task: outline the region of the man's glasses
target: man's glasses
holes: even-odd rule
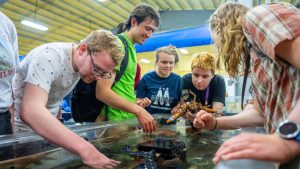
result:
[[[92,72],[93,72],[94,75],[100,77],[104,79],[108,79],[111,78],[111,73],[100,71],[102,70],[98,69],[94,62],[92,57],[92,53],[90,49],[88,49],[88,50],[91,60],[93,68]]]

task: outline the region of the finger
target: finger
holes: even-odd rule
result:
[[[231,153],[225,155],[221,157],[223,160],[238,159],[257,159],[258,156],[254,154],[258,154],[257,153],[254,149],[245,149]]]
[[[189,121],[193,123],[194,119],[193,117],[187,114],[187,116],[186,116]]]
[[[201,117],[202,113],[196,113],[194,120],[198,119],[201,120]]]
[[[189,118],[190,122],[193,122],[196,117],[196,114],[192,114],[191,112],[187,112],[188,114],[188,120]]]
[[[255,138],[257,137],[257,134],[254,134],[245,133],[238,135],[231,138],[224,142],[221,147],[227,147],[231,145],[234,145],[243,143],[247,145],[249,145],[255,142]]]
[[[151,101],[147,98],[143,98],[142,101],[147,108],[151,103]]]
[[[147,98],[145,98],[145,102],[148,104],[151,104],[151,100]]]
[[[198,127],[202,128],[206,125],[205,124],[201,117],[201,113],[199,114],[197,114],[193,121],[193,124],[197,125]]]
[[[187,113],[184,113],[182,116],[183,118],[188,119]]]
[[[153,122],[153,127],[152,132],[154,132],[155,131],[157,126],[155,120]]]
[[[113,168],[119,165],[111,162],[111,163],[105,166]]]
[[[258,158],[261,156],[255,155],[258,153],[253,149],[245,149],[243,150],[242,150],[230,153],[220,156],[216,156],[213,160],[213,161],[215,164],[219,162],[221,160],[226,160],[243,159],[252,159],[265,160],[261,158]]]
[[[216,156],[221,156],[231,153],[241,151],[247,149],[253,149],[253,148],[252,144],[246,141],[242,142],[238,142],[231,144],[226,143],[228,144],[226,144],[221,146],[216,153]]]
[[[154,119],[152,119],[151,124],[151,132],[150,130],[151,133],[155,131],[156,127],[156,123]]]
[[[208,114],[206,111],[202,110],[201,110],[197,112],[196,115],[201,116],[204,114]]]
[[[95,81],[99,80],[103,79],[102,78],[98,76],[94,76]]]
[[[253,134],[248,134],[242,133],[242,134],[235,136],[225,141],[222,145],[223,146],[229,144],[229,145],[234,143],[238,143],[246,141],[248,142],[247,139],[253,140],[250,138],[252,137],[256,137],[251,135]]]
[[[142,100],[139,104],[141,107],[145,108],[145,105]]]
[[[187,111],[187,114],[191,117],[195,118],[196,116],[196,114],[194,114],[189,111]]]
[[[193,117],[189,117],[188,119],[192,124],[194,122],[195,118]]]
[[[147,125],[146,133],[151,133],[152,129],[152,126],[151,122],[148,122]]]
[[[113,169],[113,166],[112,166],[108,164],[103,166],[105,167],[103,168],[108,169]]]
[[[111,163],[115,165],[118,165],[122,162],[118,161],[115,160],[111,159],[110,159]]]
[[[142,104],[143,102],[143,108],[150,106],[149,105],[149,104],[143,101]]]
[[[215,155],[216,156],[222,156],[229,153],[240,150],[242,147],[241,145],[231,145],[225,146],[227,145],[222,145],[217,151]]]
[[[139,99],[138,98],[137,103],[139,106],[144,107],[143,104],[144,104],[142,100],[143,99]]]
[[[193,122],[193,126],[196,128],[197,128],[201,129],[205,126],[201,124],[196,122]]]
[[[205,125],[202,121],[199,121],[195,118],[193,122],[193,126],[196,128],[198,128],[202,129]]]
[[[209,121],[214,120],[214,118],[211,114],[205,113],[207,114],[202,114],[199,118],[204,121]]]
[[[221,161],[221,157],[219,156],[215,156],[213,159],[213,163],[216,164],[220,161]]]
[[[190,119],[194,119],[195,116],[189,112],[187,112],[186,115],[187,118]]]
[[[145,133],[149,133],[149,131],[148,127],[145,126],[144,131]]]
[[[141,99],[143,100],[141,102],[143,106],[146,106],[147,105],[147,101],[146,103],[145,99]]]
[[[149,123],[148,121],[146,124],[146,133],[150,133],[151,131],[151,122]]]
[[[227,152],[234,151],[238,150],[238,148],[242,148],[243,146],[242,144],[246,145],[250,145],[251,143],[247,142],[249,141],[247,140],[242,139],[245,137],[243,135],[239,135],[229,139],[222,144],[219,148],[215,154],[216,158],[217,156],[221,156],[227,153]],[[233,148],[233,146],[236,146],[236,148]]]
[[[143,123],[142,126],[143,132],[147,133],[147,129],[146,124]]]

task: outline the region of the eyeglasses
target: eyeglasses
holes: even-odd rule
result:
[[[108,79],[111,78],[111,73],[105,72],[102,71],[98,69],[94,62],[92,57],[92,53],[90,49],[88,49],[88,50],[91,60],[93,68],[92,72],[93,72],[94,75],[100,77],[104,79]]]

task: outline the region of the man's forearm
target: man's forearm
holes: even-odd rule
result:
[[[22,115],[22,120],[23,120],[35,131],[40,135],[57,145],[58,145],[78,155],[81,153],[87,143],[84,139],[77,135],[75,133],[68,129],[59,122],[46,108],[41,108],[43,109],[31,109],[32,111]]]

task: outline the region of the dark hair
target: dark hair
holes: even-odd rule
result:
[[[131,19],[134,18],[137,20],[137,24],[139,25],[142,22],[148,17],[149,17],[155,21],[156,26],[159,26],[160,22],[160,18],[159,13],[150,6],[146,4],[143,4],[136,6],[126,21],[127,22],[121,23],[117,26],[113,32],[115,33],[113,34],[118,34],[124,32],[125,30],[129,30],[131,27]]]

